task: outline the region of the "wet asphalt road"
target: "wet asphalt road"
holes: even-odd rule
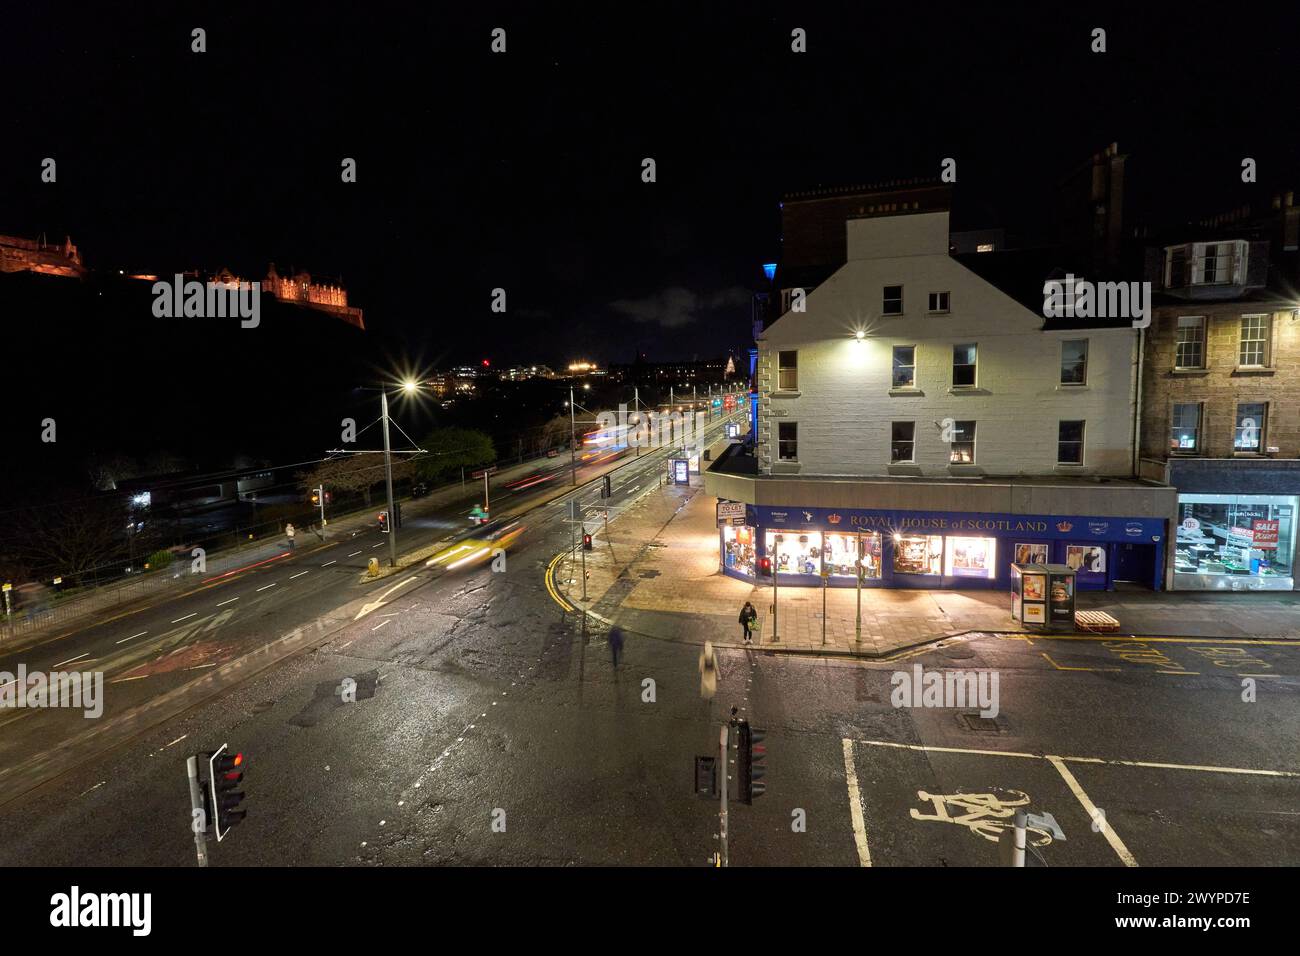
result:
[[[194,865],[183,758],[224,741],[248,754],[248,819],[211,851],[212,865],[705,865],[717,845],[717,804],[691,795],[693,756],[716,752],[719,721],[733,703],[768,732],[768,792],[752,805],[731,807],[731,865],[996,865],[998,831],[1017,803],[1050,815],[1057,828],[1032,833],[1048,866],[1277,865],[1300,863],[1300,644],[979,638],[951,641],[898,662],[866,664],[723,650],[717,698],[700,699],[696,647],[629,637],[622,666],[615,672],[602,634],[583,630],[580,616],[563,613],[542,584],[545,565],[569,543],[566,527],[554,516],[536,525],[501,574],[485,566],[428,580],[334,635],[326,645],[284,663],[4,808],[0,865]],[[994,669],[999,677],[999,712],[990,725],[961,718],[978,710],[891,706],[891,674],[919,664],[925,669]],[[344,704],[337,691],[346,677],[356,681],[357,701]],[[1241,700],[1247,680],[1255,681],[1255,702]]]

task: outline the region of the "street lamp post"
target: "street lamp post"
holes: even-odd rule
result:
[[[382,424],[388,516],[388,529],[390,560],[390,567],[396,567],[396,526],[393,491],[389,426],[389,414],[387,392],[386,386],[381,386],[381,398]]]
[[[570,399],[569,404],[571,415],[571,439],[570,443],[571,459],[572,486],[576,487],[576,429],[574,389],[572,383],[570,386]]]

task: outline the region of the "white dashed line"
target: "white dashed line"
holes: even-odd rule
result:
[[[348,554],[347,557],[352,557],[358,555],[362,553],[363,552],[359,550],[359,551]]]
[[[147,631],[142,631],[127,638],[120,640],[114,643],[121,644],[134,639],[138,637],[143,636],[149,632]]]
[[[88,652],[75,657],[53,665],[53,668],[57,668],[65,664],[88,657]]]
[[[372,550],[378,548],[382,547],[384,546],[384,542],[380,542],[380,543],[375,545],[371,548]]]
[[[189,614],[177,619],[171,621],[172,624],[179,623],[190,618],[197,616],[197,612],[193,612]]]
[[[259,592],[266,590],[275,586],[277,586],[278,582],[273,583],[268,585],[257,589],[257,592],[261,593]]]
[[[166,749],[171,746],[187,738],[189,734],[185,734],[166,744],[162,749]]]
[[[224,605],[231,603],[240,599],[239,597],[235,597],[219,603],[215,606],[220,607]]]
[[[384,626],[392,622],[389,620],[385,620],[372,629],[372,631],[376,631]]]
[[[336,563],[337,563],[337,559],[335,559],[322,565],[321,568],[327,567]]]
[[[306,570],[290,576],[290,580],[303,575],[310,573],[310,570]]]

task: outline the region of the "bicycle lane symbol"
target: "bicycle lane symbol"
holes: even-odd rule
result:
[[[996,793],[962,793],[943,795],[917,790],[918,800],[931,802],[934,813],[926,814],[914,807],[908,811],[913,820],[948,823],[965,827],[972,833],[996,843],[1004,830],[1010,829],[1013,825],[1012,819],[1017,809],[1025,807],[1031,802],[1029,796],[1021,790],[997,791],[1010,797],[1005,800]],[[1027,826],[1026,838],[1031,846],[1042,847],[1054,842],[1051,831],[1035,826]]]

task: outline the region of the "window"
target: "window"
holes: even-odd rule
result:
[[[1085,421],[1060,421],[1058,427],[1058,451],[1057,460],[1058,464],[1067,464],[1078,465],[1083,464],[1083,450]]]
[[[1170,451],[1176,453],[1191,454],[1199,451],[1199,433],[1201,421],[1201,405],[1197,403],[1175,403],[1172,409],[1171,420]]]
[[[823,554],[822,534],[814,532],[786,532],[779,534],[769,531],[765,533],[767,556],[772,560],[774,569],[778,575],[816,575],[820,573]]]
[[[778,422],[778,458],[782,461],[797,461],[797,422]]]
[[[954,346],[953,353],[953,376],[952,383],[954,387],[974,387],[976,382],[977,345],[972,344]]]
[[[1180,494],[1175,554],[1175,580],[1180,588],[1251,590],[1272,589],[1291,591],[1294,587],[1292,560],[1295,543],[1297,498],[1293,496]]]
[[[1198,256],[1199,274],[1195,280],[1202,284],[1225,284],[1233,281],[1234,269],[1238,260],[1236,253],[1238,244],[1234,242],[1196,244],[1196,250],[1202,254]]]
[[[933,292],[929,294],[929,302],[928,311],[932,313],[946,313],[950,311],[950,292]]]
[[[797,360],[797,350],[778,351],[778,391],[795,391],[798,387]]]
[[[1234,452],[1260,452],[1263,446],[1262,438],[1265,432],[1267,407],[1265,403],[1241,403],[1237,405],[1234,438]]]
[[[982,243],[977,245],[976,250],[977,253],[991,252],[995,251],[995,245],[992,243]]]
[[[976,421],[955,421],[953,425],[950,446],[950,464],[975,464],[975,441]]]
[[[903,286],[886,286],[883,290],[883,315],[898,315],[903,314]]]
[[[895,534],[893,541],[894,559],[894,572],[908,574],[939,575],[942,565],[943,537],[935,535]]]
[[[1241,319],[1241,328],[1238,365],[1244,367],[1264,367],[1269,364],[1268,343],[1271,323],[1269,314],[1243,315]]]
[[[911,421],[892,422],[891,431],[891,463],[909,463],[914,461],[914,447],[915,423]]]
[[[911,388],[915,386],[915,346],[894,346],[893,351],[893,367],[892,388]]]
[[[1204,367],[1205,318],[1197,316],[1188,317],[1178,317],[1176,335],[1175,368],[1182,369],[1199,369]]]
[[[1060,384],[1067,385],[1082,385],[1086,383],[1086,378],[1088,351],[1088,340],[1068,340],[1062,343],[1060,374]]]

